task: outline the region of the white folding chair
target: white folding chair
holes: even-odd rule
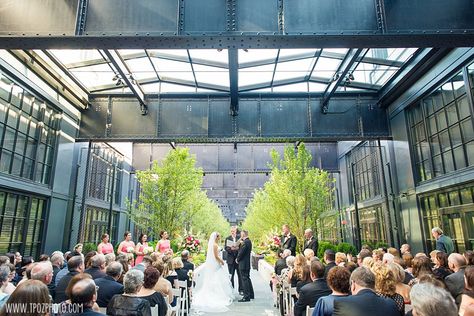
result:
[[[178,316],[180,315],[181,305],[181,291],[178,287],[178,289],[173,288],[172,291],[173,291],[173,295],[176,299],[176,304],[174,307],[170,306],[169,305],[169,310],[170,310],[172,315]]]
[[[188,292],[187,281],[178,281],[178,284],[181,291],[180,295],[181,301],[181,308],[180,313],[181,311],[181,316],[188,315],[189,313],[189,307]]]
[[[159,306],[157,305],[153,306],[155,307],[151,307],[151,316],[158,316],[159,314]]]
[[[312,316],[314,309],[314,307],[312,308],[308,305],[306,309],[306,316]]]
[[[296,287],[291,287],[290,285],[289,292],[289,308],[288,315],[293,315],[294,307],[294,300],[293,296],[297,296],[297,294]]]

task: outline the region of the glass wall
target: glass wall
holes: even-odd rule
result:
[[[461,252],[468,250],[472,250],[474,246],[474,205],[473,201],[474,191],[474,184],[455,187],[443,190],[434,191],[420,196],[419,201],[422,212],[426,247],[430,251],[435,249],[435,241],[431,234],[432,227],[441,227],[446,235],[450,236],[454,240],[456,251]]]
[[[471,109],[472,109],[469,93],[473,91],[466,88],[470,85],[465,82],[463,74],[467,69],[461,71],[409,109],[408,116],[414,161],[417,181],[425,181],[470,166],[474,165],[474,133]],[[472,81],[474,70],[472,64],[469,68],[469,75]]]
[[[49,104],[33,95],[16,84],[0,73],[0,172],[32,180],[42,184],[50,184],[53,161],[55,155],[57,138],[61,116],[62,115]]]
[[[87,206],[86,213],[84,241],[84,243],[93,243],[98,244],[101,240],[101,235],[108,231],[108,223],[110,211],[106,209],[98,208],[90,206]],[[117,242],[117,232],[118,212],[112,211],[112,227],[110,235],[111,241],[110,241],[114,246]]]
[[[319,218],[318,236],[320,240],[330,241],[335,243],[341,239],[340,228],[338,224],[340,220],[338,214],[336,213]]]
[[[109,202],[112,195],[114,204],[120,204],[121,200],[121,185],[123,158],[121,155],[117,154],[117,152],[105,145],[98,144],[94,144],[91,154],[91,162],[89,178],[89,197]]]
[[[375,141],[368,142],[365,142],[353,149],[347,156],[347,171],[349,191],[349,199],[351,203],[354,203],[354,186],[352,178],[352,169],[354,167],[356,191],[358,195],[358,201],[362,201],[370,199],[380,195],[379,157],[378,148]]]
[[[377,244],[383,243],[387,243],[385,220],[383,213],[385,208],[381,205],[377,205],[377,206],[361,209],[359,211],[360,224],[362,244],[369,244],[373,246],[377,246]],[[353,217],[352,222],[354,226],[356,225],[355,216],[355,212],[353,212]]]
[[[18,251],[25,256],[32,256],[37,259],[41,251],[41,239],[43,235],[44,223],[46,208],[46,200],[36,196],[30,196],[4,191],[0,191],[0,253],[14,252]]]

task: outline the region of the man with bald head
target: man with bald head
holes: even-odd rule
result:
[[[81,306],[77,313],[73,313],[65,314],[70,316],[75,315],[81,315],[94,316],[105,315],[100,313],[96,312],[92,309],[97,297],[96,289],[96,285],[92,279],[84,279],[79,281],[72,287],[71,294],[71,303],[76,306]]]
[[[444,279],[444,283],[445,283],[448,290],[454,298],[458,307],[461,303],[462,293],[464,290],[464,270],[466,267],[466,260],[462,254],[456,253],[451,253],[448,258],[448,266],[454,273],[449,275]]]
[[[450,269],[455,272],[452,274],[447,276],[444,280],[447,288],[455,300],[459,308],[465,283],[464,282],[464,271],[466,266],[466,262],[465,257],[458,253],[452,253],[448,258],[448,265]]]

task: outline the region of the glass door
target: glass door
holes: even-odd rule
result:
[[[461,253],[474,248],[474,204],[469,206],[465,206],[452,208],[443,208],[439,209],[443,227],[444,234],[452,238],[456,252]]]

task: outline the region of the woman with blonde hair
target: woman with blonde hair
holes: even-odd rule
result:
[[[402,267],[398,264],[393,262],[393,263],[388,264],[387,267],[391,270],[394,275],[396,282],[396,293],[400,294],[403,298],[406,305],[411,304],[409,295],[410,293],[411,287],[406,284],[404,284],[405,276],[405,272]]]
[[[335,262],[337,266],[339,266],[344,267],[344,266],[347,261],[347,257],[344,253],[340,252],[337,252],[335,255]]]
[[[307,263],[306,259],[303,255],[299,254],[297,254],[295,258],[294,267],[288,274],[288,283],[290,283],[292,287],[296,287],[298,281],[301,281],[303,278],[303,267],[308,264]]]
[[[401,315],[405,315],[405,311],[404,300],[403,296],[396,292],[396,287],[397,281],[395,277],[393,272],[385,265],[381,264],[375,264],[372,270],[375,276],[375,291],[377,295],[394,300]]]

